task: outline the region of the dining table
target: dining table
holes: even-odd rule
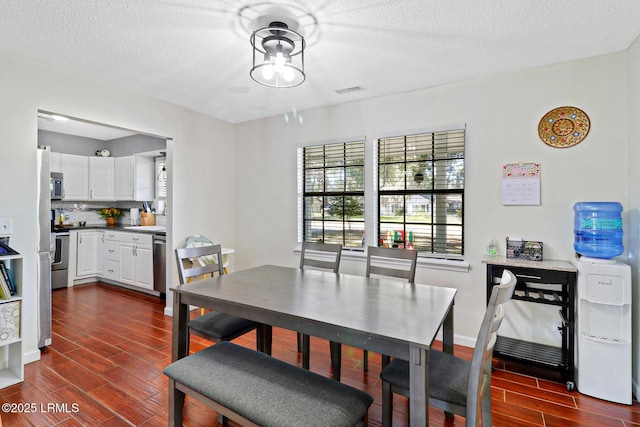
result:
[[[272,265],[263,265],[173,287],[173,314],[172,361],[188,356],[188,327],[190,306],[201,307],[253,320],[262,325],[257,329],[259,349],[270,355],[272,330],[275,326],[410,361],[410,426],[427,426],[429,417],[428,401],[429,391],[429,352],[442,327],[443,352],[453,353],[454,300],[457,290],[449,287],[407,282],[387,277],[370,277]]]

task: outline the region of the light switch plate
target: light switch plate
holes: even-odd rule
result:
[[[12,234],[12,219],[6,218],[1,218],[0,221],[0,234],[4,235],[11,234]]]

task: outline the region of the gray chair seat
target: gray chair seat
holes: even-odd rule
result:
[[[429,361],[429,396],[436,399],[453,403],[462,406],[466,406],[467,400],[466,396],[468,388],[471,366],[470,362],[436,350],[431,350]],[[409,362],[395,358],[383,370],[380,375],[381,379],[389,383],[393,386],[408,390],[409,388]]]
[[[369,394],[346,385],[256,351],[227,342],[222,342],[177,361],[165,368],[164,373],[177,383],[176,388],[180,389],[184,386],[198,394],[222,406],[223,414],[231,419],[235,416],[261,426],[285,427],[314,426],[354,426],[364,419],[373,400]],[[224,414],[225,408],[233,412]]]
[[[221,341],[230,336],[238,336],[255,329],[256,325],[254,321],[223,313],[215,312],[209,312],[190,321],[189,326],[193,333],[198,335],[205,336],[215,341],[216,339]]]

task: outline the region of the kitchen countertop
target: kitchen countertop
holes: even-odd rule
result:
[[[53,232],[75,231],[82,230],[105,229],[126,232],[133,232],[149,234],[162,235],[166,235],[166,231],[150,230],[143,227],[129,228],[130,226],[122,224],[117,224],[112,226],[108,226],[105,224],[87,224],[86,226],[82,226],[64,225],[62,226],[56,225]]]

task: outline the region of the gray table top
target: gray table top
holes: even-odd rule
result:
[[[248,317],[263,323],[290,328],[302,332],[338,341],[375,349],[375,344],[370,345],[356,340],[385,341],[385,347],[391,342],[396,345],[429,348],[454,300],[457,289],[420,284],[410,284],[399,279],[379,278],[367,278],[362,276],[325,272],[313,270],[266,265],[175,287],[173,291],[192,299],[199,299],[215,310]],[[350,335],[359,336],[352,341]]]

